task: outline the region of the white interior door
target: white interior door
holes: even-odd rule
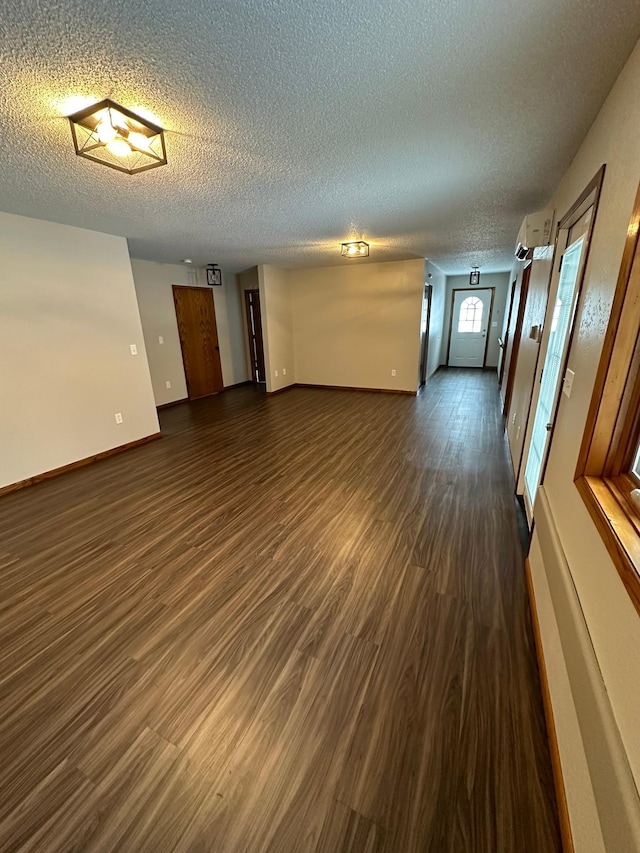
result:
[[[546,349],[543,355],[543,367],[535,413],[528,449],[524,478],[524,494],[528,517],[532,517],[535,498],[549,446],[550,431],[559,397],[563,370],[579,291],[578,284],[585,254],[586,235],[583,233],[570,243],[563,253],[560,272],[552,311],[550,298],[546,322],[551,324],[546,341]]]
[[[451,332],[448,365],[458,367],[483,367],[484,363],[488,331],[490,327],[492,300],[493,291],[489,289],[483,290],[455,290],[452,308]]]

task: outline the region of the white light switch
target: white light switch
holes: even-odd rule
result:
[[[171,388],[171,382],[168,380],[166,380],[166,388],[169,389]]]
[[[286,368],[283,368],[282,370],[283,376],[286,375]]]
[[[164,344],[164,339],[162,335],[161,334],[158,338],[158,341],[160,345]]]
[[[122,424],[123,422],[123,418],[121,413],[116,413],[115,416],[115,420],[117,424]]]
[[[134,356],[138,354],[137,347],[137,345],[133,344],[131,344],[130,347],[131,355],[135,355]]]
[[[391,371],[391,376],[394,377],[396,376],[396,371],[397,370],[393,369]]]
[[[575,373],[571,370],[567,369],[565,376],[563,380],[563,386],[562,390],[565,395],[570,399]]]
[[[274,372],[276,379],[278,376],[278,370],[275,370]]]

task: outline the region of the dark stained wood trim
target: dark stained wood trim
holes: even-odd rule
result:
[[[304,383],[296,383],[288,388],[296,387],[305,388],[312,388],[328,390],[334,390],[377,393],[407,395],[413,397],[417,396],[417,392],[407,390],[349,386],[331,385]]]
[[[542,641],[536,601],[529,559],[525,558],[525,576],[530,607],[543,704],[554,783],[562,843],[564,853],[574,853],[574,847],[563,774],[552,702]]]
[[[291,384],[280,388],[273,391],[267,391],[265,396],[271,397],[282,393],[283,392],[290,390],[297,387],[295,382]]]
[[[512,346],[506,385],[503,410],[503,417],[508,417],[512,398],[518,359],[520,345],[522,334],[522,328],[528,293],[531,270],[531,263],[523,268],[516,323],[514,330]]]
[[[604,163],[576,202],[560,221],[557,232],[553,260],[555,266],[558,251],[559,235],[561,230],[567,230],[567,246],[559,250],[561,255],[565,252],[568,247],[569,232],[575,223],[590,207],[594,209],[588,225],[586,237],[587,242],[585,256],[577,287],[577,291],[565,354],[560,373],[561,378],[565,375],[572,349],[577,319],[580,312],[584,281],[590,254],[593,233],[597,216],[602,186],[606,168]],[[544,482],[557,422],[562,393],[560,388],[551,417],[551,427],[541,470],[539,484]],[[593,193],[593,200],[591,204],[587,204],[589,198]]]
[[[161,438],[162,434],[159,432],[110,449],[68,464],[0,488],[0,496],[4,495],[55,477],[123,452],[143,445]]]
[[[156,410],[159,411],[167,409],[184,403],[189,402],[189,398],[185,397],[174,401],[172,401],[156,406]]]
[[[499,336],[499,346],[502,351],[502,356],[499,374],[499,387],[502,387],[503,380],[506,361],[507,349],[509,338],[509,332],[515,294],[515,290],[517,282],[517,275],[511,284],[509,296],[509,308],[506,323],[504,326],[504,340]]]
[[[487,326],[487,332],[485,340],[485,345],[483,357],[483,369],[486,363],[492,316],[495,294],[495,286],[491,287],[467,287],[453,288],[451,292],[451,306],[450,310],[448,340],[446,363],[449,367],[450,347],[452,334],[453,316],[453,310],[455,302],[455,296],[456,292],[464,291],[475,292],[483,290],[491,290],[491,298],[489,316]]]
[[[592,225],[597,209],[607,164],[603,164],[568,211],[564,215],[559,222],[557,232],[563,229],[569,229],[586,211],[592,205],[588,205],[583,211],[582,208],[589,197],[595,190],[595,195],[593,203],[595,210],[591,222]],[[586,267],[587,258],[586,257],[584,266]]]

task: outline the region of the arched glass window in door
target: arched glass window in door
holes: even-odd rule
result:
[[[482,300],[474,296],[470,296],[463,300],[460,307],[458,322],[458,333],[478,333],[481,331],[483,308],[483,304]]]

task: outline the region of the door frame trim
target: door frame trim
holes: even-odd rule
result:
[[[491,290],[491,297],[489,315],[487,326],[487,334],[485,340],[485,344],[483,358],[482,369],[485,369],[490,334],[491,324],[495,295],[495,286],[491,287],[468,287],[452,288],[451,295],[451,302],[449,323],[448,342],[447,349],[446,366],[449,368],[450,350],[453,320],[453,312],[455,301],[455,294],[462,291],[475,292],[486,290]]]
[[[243,289],[245,309],[245,316],[247,331],[247,342],[250,360],[255,369],[251,370],[252,376],[251,383],[255,385],[266,383],[266,366],[264,354],[264,339],[262,325],[262,320],[260,294],[259,287]],[[260,328],[259,341],[258,343],[258,335],[253,336],[255,340],[257,365],[253,365],[252,349],[252,338],[250,320],[250,314],[251,308],[248,293],[257,296],[258,306],[258,316]],[[261,360],[264,375],[264,379],[259,378]],[[259,343],[261,352],[258,354],[258,344]],[[257,371],[258,378],[254,378]]]
[[[523,484],[523,495],[530,525],[533,521],[533,506],[529,507],[529,499],[524,475],[530,450],[531,436],[536,414],[540,389],[540,371],[544,369],[548,340],[548,322],[552,296],[560,274],[560,259],[569,245],[568,236],[573,225],[593,206],[593,213],[588,225],[586,253],[576,285],[575,307],[568,334],[566,350],[560,370],[560,385],[566,372],[571,355],[575,332],[582,308],[584,281],[589,260],[593,236],[607,164],[603,164],[576,200],[558,222],[555,235],[553,256],[543,330],[534,377],[534,383],[520,465]],[[560,387],[550,420],[551,426],[546,445],[545,456],[541,464],[536,493],[544,483],[554,438],[563,393]],[[564,245],[560,242],[566,239]],[[545,348],[543,357],[543,343]]]
[[[427,313],[425,335],[425,339],[421,353],[418,382],[418,389],[425,387],[428,377],[429,338],[431,318],[433,291],[433,287],[429,282],[424,283],[423,298],[427,300]],[[423,379],[423,371],[424,373],[424,382]]]

